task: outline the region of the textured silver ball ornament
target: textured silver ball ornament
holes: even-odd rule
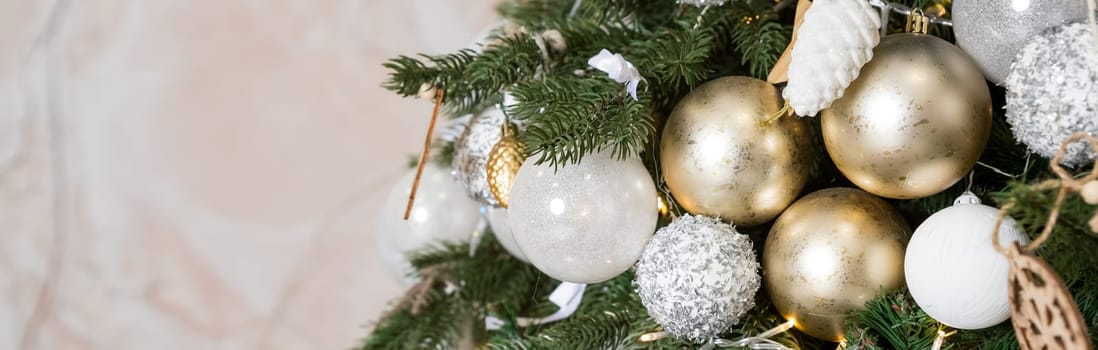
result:
[[[493,147],[501,138],[501,126],[505,119],[503,112],[499,108],[492,107],[474,116],[462,134],[454,143],[453,166],[455,178],[466,190],[470,197],[482,203],[496,207],[500,206],[491,191],[487,179],[487,163],[489,155]]]
[[[755,306],[754,298],[761,282],[760,269],[751,241],[746,235],[738,233],[733,226],[710,217],[685,215],[675,219],[671,224],[660,229],[649,242],[636,267],[635,285],[642,302],[652,317],[671,335],[698,343],[703,343],[726,331],[739,322],[742,315]]]
[[[952,17],[957,44],[969,54],[977,62],[987,79],[997,84],[1003,84],[1010,71],[1011,64],[1018,52],[1030,39],[1045,29],[1075,20],[1084,19],[1087,12],[1085,2],[1076,0],[955,0],[952,6]]]
[[[1070,24],[1052,28],[1033,38],[1020,52],[1006,81],[1007,91],[1006,117],[1016,139],[1028,146],[1030,150],[1044,157],[1051,158],[1055,155],[1064,139],[1073,133],[1083,131],[1098,136],[1098,41],[1086,24]],[[1083,165],[1092,162],[1095,157],[1094,151],[1089,149],[1083,141],[1069,145],[1062,164],[1070,166]]]

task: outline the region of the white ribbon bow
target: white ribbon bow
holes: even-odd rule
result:
[[[577,311],[582,300],[583,294],[587,285],[567,282],[563,282],[549,295],[549,300],[560,308],[557,312],[542,318],[528,318],[520,317],[516,319],[518,327],[526,327],[532,325],[544,324],[558,321],[569,317]],[[485,325],[487,330],[498,330],[506,323],[502,320],[492,316],[488,316],[485,320]]]
[[[639,83],[643,78],[634,65],[626,60],[622,55],[613,53],[603,48],[599,53],[588,60],[588,64],[594,68],[607,73],[611,79],[619,83],[626,83],[626,87],[628,92],[633,99],[637,101],[637,90]]]

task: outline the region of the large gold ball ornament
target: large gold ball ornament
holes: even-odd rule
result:
[[[518,171],[525,159],[522,144],[517,140],[511,127],[505,121],[502,127],[500,140],[494,145],[489,154],[486,165],[487,180],[490,191],[502,208],[507,208],[513,181]]]
[[[859,76],[837,101],[822,113],[822,132],[827,150],[840,171],[857,186],[879,196],[903,199],[921,198],[935,194],[949,187],[965,176],[977,162],[989,137],[992,120],[992,103],[988,88],[979,68],[961,49],[939,38],[924,34],[907,33],[886,36],[875,49],[873,58],[863,67]]]
[[[659,148],[663,174],[670,191],[679,204],[692,214],[717,216],[739,226],[755,226],[771,220],[795,200],[806,181],[810,164],[807,146],[809,138],[804,122],[794,117],[783,117],[771,123],[761,123],[781,108],[782,103],[777,89],[764,81],[746,77],[726,77],[708,82],[694,89],[677,104],[665,126]]]
[[[810,336],[831,341],[844,340],[844,321],[853,313],[864,308],[865,302],[877,296],[879,291],[894,289],[903,286],[905,247],[911,230],[901,216],[890,205],[879,198],[860,190],[848,188],[832,188],[811,193],[794,203],[780,216],[771,229],[764,248],[762,260],[763,271],[769,294],[777,310],[787,319],[793,320],[797,328]]]

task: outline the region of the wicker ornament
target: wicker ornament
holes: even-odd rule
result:
[[[1000,248],[997,232],[1007,213],[1014,205],[1013,200],[1003,205],[991,237],[994,247],[1010,261],[1008,288],[1012,321],[1018,343],[1023,350],[1049,350],[1070,349],[1089,350],[1093,349],[1088,333],[1088,325],[1084,322],[1078,306],[1062,280],[1046,262],[1033,254],[1048,238],[1052,232],[1068,194],[1087,192],[1087,187],[1098,178],[1098,168],[1094,168],[1085,176],[1077,178],[1061,166],[1072,142],[1083,141],[1094,150],[1098,150],[1098,139],[1083,131],[1071,135],[1062,142],[1050,165],[1054,173],[1059,177],[1059,181],[1048,181],[1034,186],[1039,189],[1058,188],[1058,193],[1042,233],[1030,243],[1024,247],[1016,242],[1008,247]]]
[[[792,50],[788,76],[788,85],[783,92],[783,96],[799,116],[811,116],[828,107],[833,101],[842,96],[843,92],[858,75],[861,67],[873,57],[873,49],[880,40],[880,17],[865,0],[817,0],[808,9],[797,33],[798,39]]]
[[[505,121],[501,127],[501,138],[493,147],[488,156],[486,168],[488,186],[493,196],[502,208],[508,208],[508,201],[513,180],[524,160],[522,144],[517,141],[513,130]]]
[[[1092,348],[1087,331],[1087,325],[1083,320],[1077,305],[1061,279],[1048,264],[1022,247],[1016,242],[1008,250],[1006,255],[1011,262],[1009,277],[1009,294],[1011,307],[1012,321],[1019,344],[1023,350],[1038,349],[1069,349],[1088,350]]]

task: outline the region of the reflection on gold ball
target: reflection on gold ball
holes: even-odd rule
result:
[[[863,67],[859,76],[837,101],[822,113],[822,132],[826,147],[834,162],[844,175],[863,190],[885,197],[905,199],[926,197],[942,191],[964,177],[977,162],[989,138],[992,119],[992,104],[988,88],[978,67],[961,49],[939,38],[929,35],[908,33],[889,35],[875,48],[873,59]]]
[[[796,117],[784,117],[770,124],[760,123],[779,110],[782,104],[777,89],[764,81],[746,77],[725,77],[703,84],[692,91],[677,104],[664,129],[660,146],[660,157],[665,180],[675,199],[690,213],[717,216],[739,226],[755,226],[771,220],[795,200],[807,178],[809,170],[808,132],[803,122]]]
[[[864,308],[865,302],[875,297],[882,288],[887,291],[903,286],[905,246],[911,231],[905,221],[888,203],[863,191],[849,188],[833,188],[812,193],[795,202],[776,221],[769,234],[764,249],[762,261],[765,280],[774,305],[785,318],[795,320],[795,326],[808,335],[830,341],[844,340],[844,320],[851,314]]]

